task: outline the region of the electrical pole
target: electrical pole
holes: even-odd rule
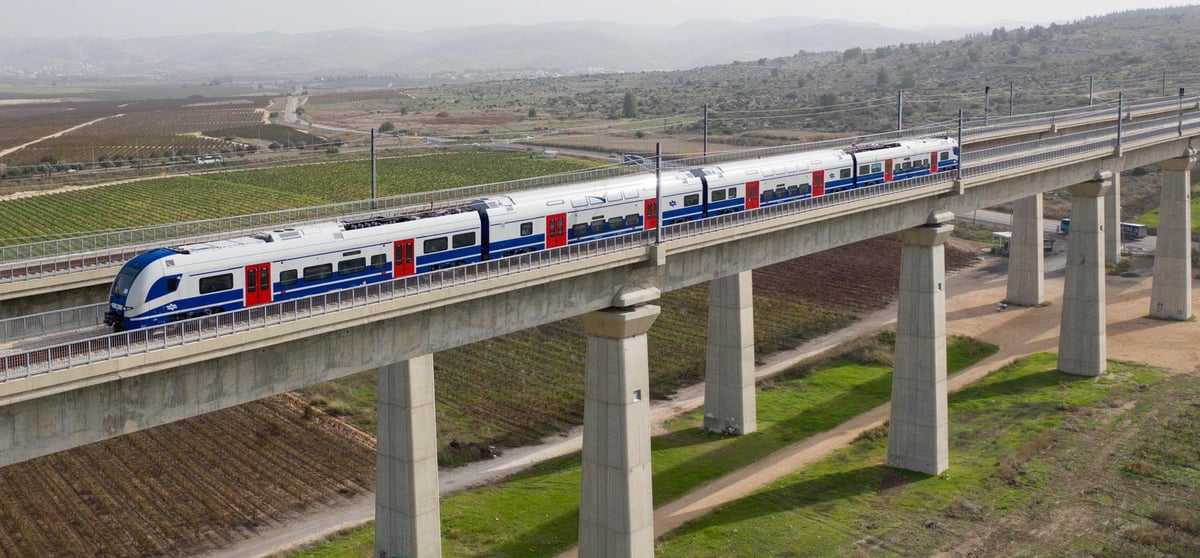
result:
[[[962,176],[963,158],[962,144],[963,124],[963,110],[960,108],[958,116],[958,138],[957,138],[959,154],[958,161],[956,168],[956,180],[961,180]]]
[[[662,221],[663,210],[661,204],[662,200],[661,183],[661,168],[662,156],[661,143],[656,141],[655,172],[656,185],[655,218],[656,223],[655,230],[655,244],[661,244],[662,240],[662,228],[664,224]]]
[[[1120,92],[1118,99],[1118,110],[1117,133],[1116,145],[1119,150],[1122,143],[1122,136],[1123,104],[1123,92]]]
[[[897,113],[897,132],[902,132],[903,128],[903,89],[898,90]]]
[[[1179,91],[1178,133],[1181,137],[1183,134],[1183,101],[1185,92],[1185,88],[1181,87],[1180,86]]]
[[[1164,68],[1163,72],[1162,83],[1162,96],[1165,97],[1167,96],[1167,72]]]
[[[703,155],[705,164],[707,164],[708,150],[709,124],[709,103],[704,103],[704,125],[703,148]]]
[[[1010,80],[1009,97],[1009,117],[1013,116],[1014,110],[1014,84]]]
[[[990,86],[985,86],[985,92],[984,115],[984,126],[988,126],[988,119],[990,95]]]
[[[373,127],[370,132],[371,172],[371,208],[372,210],[376,209],[377,185],[376,154],[375,145],[376,131]]]
[[[1093,106],[1094,84],[1094,76],[1089,76],[1089,106]]]

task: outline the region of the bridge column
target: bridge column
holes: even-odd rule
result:
[[[647,331],[658,316],[660,307],[643,303],[658,298],[658,289],[645,289],[634,293],[617,307],[584,315],[583,322],[587,338],[584,433],[579,535],[579,554],[580,558],[639,557],[652,556],[654,547],[652,484],[650,439]]]
[[[425,355],[379,369],[375,556],[386,558],[400,558],[441,557],[440,514],[435,416],[433,355]]]
[[[710,296],[705,387],[704,427],[707,431],[746,434],[756,431],[756,418],[752,278],[752,272],[746,271],[714,280],[710,284]]]
[[[948,468],[948,427],[946,373],[944,242],[954,227],[948,223],[954,216],[947,212],[932,215],[928,224],[901,232],[902,252],[896,344],[887,462],[890,466],[936,475]]]
[[[1103,236],[1104,196],[1111,187],[1112,172],[1102,171],[1093,181],[1071,186],[1067,189],[1072,197],[1072,207],[1068,257],[1066,265],[1058,360],[1058,371],[1083,376],[1097,376],[1106,369],[1106,345],[1105,272]]]
[[[1122,234],[1120,225],[1121,207],[1120,197],[1121,173],[1114,173],[1112,177],[1112,187],[1105,196],[1104,205],[1104,222],[1105,262],[1110,263],[1116,263],[1120,261],[1122,248]]]
[[[1043,199],[1041,193],[1014,202],[1012,222],[1012,234],[1009,250],[1007,291],[1006,302],[1022,306],[1038,306],[1045,301],[1044,291],[1043,212]]]
[[[1191,250],[1191,168],[1196,159],[1195,152],[1190,149],[1186,156],[1163,162],[1163,181],[1160,204],[1160,218],[1157,235],[1150,314],[1152,318],[1172,320],[1188,320],[1192,317],[1191,290],[1192,281]]]

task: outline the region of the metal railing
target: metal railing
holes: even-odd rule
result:
[[[0,343],[7,343],[24,339],[40,337],[78,328],[103,325],[104,314],[109,306],[106,302],[50,311],[0,320]]]

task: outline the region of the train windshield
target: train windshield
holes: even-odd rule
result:
[[[117,276],[114,282],[111,293],[113,295],[123,297],[127,296],[130,289],[140,270],[125,266]]]

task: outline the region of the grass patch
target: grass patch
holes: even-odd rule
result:
[[[659,506],[705,483],[729,473],[783,447],[823,431],[886,401],[890,394],[891,368],[871,360],[894,349],[894,335],[888,333],[855,343],[844,357],[792,370],[777,379],[759,386],[757,400],[759,432],[744,436],[730,437],[700,431],[701,415],[696,412],[670,423],[671,433],[652,438],[654,505]],[[443,551],[446,555],[521,556],[551,556],[576,544],[579,507],[580,457],[579,453],[542,463],[502,484],[456,494],[442,500]],[[966,366],[993,353],[997,348],[968,339],[952,338],[948,350],[956,367]]]
[[[1155,208],[1149,212],[1140,216],[1136,220],[1137,223],[1143,224],[1150,228],[1157,229],[1160,218],[1160,208]],[[1191,213],[1192,231],[1196,232],[1200,231],[1200,199],[1193,195],[1191,202]]]
[[[964,538],[977,537],[983,518],[990,526],[1006,515],[1044,508],[1058,486],[1056,479],[1061,470],[1044,456],[1060,447],[1075,432],[1101,424],[1084,410],[1104,401],[1125,398],[1166,377],[1166,371],[1112,362],[1106,375],[1093,379],[1067,376],[1055,371],[1055,355],[1039,354],[1009,366],[950,397],[951,468],[939,476],[930,476],[886,467],[887,436],[863,436],[851,446],[775,484],[689,524],[658,545],[657,556],[779,555],[779,549],[788,549],[789,556],[866,554],[871,555],[928,555],[962,543]],[[1180,510],[1163,510],[1162,522],[1177,530],[1174,524],[1192,525]],[[1159,541],[1163,526],[1147,526],[1139,537]],[[1002,556],[1021,550],[982,546]],[[1051,554],[1064,553],[1063,546],[1043,549]],[[1074,453],[1081,461],[1097,458]],[[1163,539],[1168,547],[1178,540]]]

